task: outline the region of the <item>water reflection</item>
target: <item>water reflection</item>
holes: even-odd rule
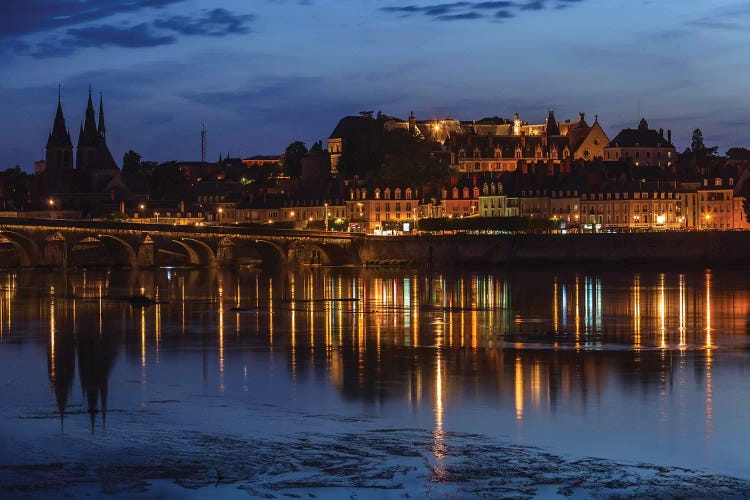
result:
[[[115,365],[140,382],[144,400],[165,373],[199,373],[203,390],[221,396],[253,392],[253,374],[264,373],[272,387],[295,386],[294,398],[306,392],[333,392],[345,403],[361,403],[382,412],[385,407],[402,408],[404,416],[429,410],[437,474],[446,455],[445,432],[458,424],[457,413],[505,412],[520,431],[539,427],[539,418],[552,419],[560,412],[617,414],[621,406],[644,400],[659,410],[652,425],[700,424],[707,447],[715,440],[720,418],[716,408],[718,381],[727,387],[746,366],[750,288],[736,272],[651,273],[513,272],[490,274],[420,274],[312,268],[271,274],[209,270],[159,270],[146,272],[72,271],[62,274],[9,272],[0,276],[0,346],[39,343],[46,347],[48,381],[62,425],[74,393],[76,375],[81,389],[81,403],[93,430],[105,427],[108,402],[115,398],[110,380]],[[142,293],[158,300],[153,307],[135,308],[121,298]]]

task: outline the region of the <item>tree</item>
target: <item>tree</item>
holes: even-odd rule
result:
[[[731,160],[750,161],[750,150],[743,147],[732,147],[726,152],[726,156]]]
[[[692,135],[691,150],[695,152],[701,151],[705,149],[705,146],[703,136],[701,129],[698,128],[693,131]]]
[[[126,175],[131,175],[140,173],[141,169],[141,162],[142,158],[141,155],[131,149],[124,154],[122,165],[122,173]]]
[[[449,173],[449,167],[438,160],[433,153],[439,149],[439,145],[423,138],[412,134],[403,128],[385,132],[383,144],[384,152],[384,167],[383,176],[400,179],[407,184],[421,186],[430,182],[437,182]]]
[[[302,158],[308,151],[304,143],[300,141],[294,141],[286,148],[282,162],[283,169],[285,174],[290,177],[300,177],[302,170]]]

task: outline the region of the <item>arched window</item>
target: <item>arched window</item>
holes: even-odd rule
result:
[[[452,190],[452,198],[454,199],[458,199],[459,191],[457,187],[453,187]]]
[[[412,189],[411,188],[407,188],[405,192],[406,196],[406,199],[412,199],[413,193]]]
[[[469,197],[469,189],[468,187],[464,187],[462,191],[462,195],[463,199],[468,199]]]
[[[478,187],[476,185],[473,189],[472,193],[472,197],[475,198],[479,198],[480,194],[480,191]]]

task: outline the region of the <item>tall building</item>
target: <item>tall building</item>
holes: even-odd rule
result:
[[[116,176],[119,170],[106,143],[106,128],[104,120],[103,99],[100,95],[100,102],[98,124],[96,118],[90,88],[85,116],[85,120],[81,127],[76,152],[76,169],[86,174],[88,186],[81,186],[82,190],[87,188],[92,192],[100,192],[112,178]]]
[[[61,96],[58,92],[58,102],[57,109],[52,128],[49,134],[46,146],[45,164],[45,170],[47,173],[45,187],[48,192],[61,192],[65,190],[66,178],[67,180],[74,167],[73,160],[73,147],[69,131],[66,125],[61,103]]]

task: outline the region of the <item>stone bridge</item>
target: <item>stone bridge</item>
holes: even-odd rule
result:
[[[26,267],[43,266],[63,267],[70,265],[113,265],[145,268],[160,265],[229,266],[246,264],[267,266],[290,265],[357,265],[361,263],[357,249],[362,236],[355,234],[225,226],[189,226],[96,221],[0,218],[0,244],[6,248],[2,260],[15,260],[15,264]]]

